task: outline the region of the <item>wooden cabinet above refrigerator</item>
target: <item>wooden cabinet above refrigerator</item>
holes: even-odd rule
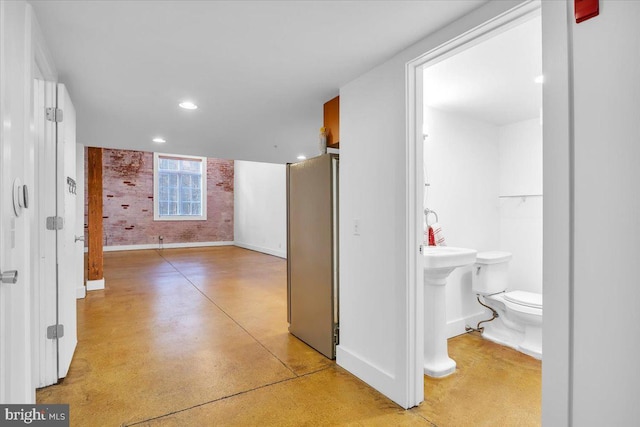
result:
[[[339,143],[340,139],[339,135],[340,131],[339,118],[339,95],[324,104],[324,127],[326,128],[327,136],[327,147],[334,148],[339,148]]]

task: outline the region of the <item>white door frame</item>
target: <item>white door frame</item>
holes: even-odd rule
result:
[[[85,194],[85,173],[84,154],[85,145],[76,142],[76,177],[77,189],[76,212],[76,225],[75,234],[79,240],[76,246],[76,259],[81,267],[77,269],[76,290],[76,299],[82,299],[86,297],[84,254],[85,231],[84,224]]]
[[[481,42],[540,14],[540,2],[533,0],[525,2],[469,31],[431,50],[407,63],[406,68],[407,132],[406,144],[407,198],[407,249],[408,257],[407,264],[410,294],[416,297],[414,302],[407,301],[407,313],[415,311],[416,326],[409,333],[414,344],[409,347],[413,355],[411,363],[415,370],[415,378],[411,379],[410,386],[414,396],[419,396],[423,393],[424,381],[423,373],[424,317],[424,303],[420,290],[423,285],[423,260],[418,248],[422,245],[423,210],[422,206],[424,187],[423,120],[423,70],[426,66],[435,64]]]
[[[57,231],[57,249],[56,253],[57,263],[57,324],[64,326],[64,334],[57,339],[58,354],[57,367],[57,379],[66,377],[77,343],[76,292],[82,282],[77,283],[83,263],[78,259],[80,244],[76,238],[76,222],[77,200],[84,195],[77,193],[76,160],[76,112],[68,92],[64,84],[57,83],[57,108],[63,112],[62,122],[58,122],[56,128],[56,152],[57,156],[56,175],[56,215],[63,218],[64,223],[62,229]]]
[[[55,124],[45,119],[45,108],[55,106],[55,83],[38,79],[34,81],[35,100],[33,116],[34,130],[34,184],[32,193],[33,205],[31,269],[33,278],[32,301],[32,339],[33,357],[32,361],[34,388],[41,387],[55,383],[57,379],[55,368],[57,361],[56,342],[52,340],[45,339],[47,327],[56,323],[56,291],[55,286],[56,264],[56,237],[54,231],[45,230],[46,218],[55,215],[55,164],[50,160],[56,156],[55,143]]]

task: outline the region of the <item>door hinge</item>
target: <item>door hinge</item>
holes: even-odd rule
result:
[[[49,230],[59,230],[63,229],[64,223],[64,218],[62,217],[52,216],[54,217],[47,217],[46,222],[46,229]]]
[[[334,327],[333,336],[334,346],[340,345],[339,344],[339,326],[337,323]]]
[[[46,120],[58,123],[56,122],[62,122],[63,120],[63,110],[57,108],[49,107],[50,108],[46,108]]]
[[[47,327],[47,338],[50,339],[58,339],[63,337],[64,335],[64,327],[61,323],[57,325],[52,325]]]

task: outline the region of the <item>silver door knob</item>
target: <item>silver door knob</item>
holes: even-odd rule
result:
[[[84,241],[85,239],[85,237],[83,236],[75,236],[75,238],[74,242],[80,241]]]
[[[5,271],[1,273],[0,272],[1,278],[1,282],[7,284],[13,284],[17,283],[18,277],[18,271],[16,270],[12,270],[8,271]]]

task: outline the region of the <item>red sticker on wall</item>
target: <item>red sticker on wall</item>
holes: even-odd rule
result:
[[[574,0],[574,6],[576,23],[582,22],[598,15],[599,15],[599,0]]]

